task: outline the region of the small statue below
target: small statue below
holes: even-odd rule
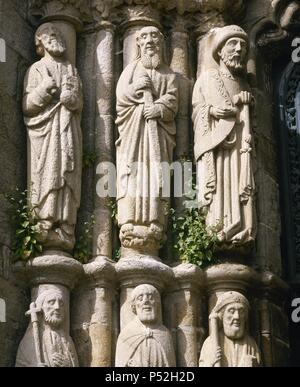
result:
[[[66,308],[63,295],[61,291],[57,289],[49,289],[41,293],[38,297],[35,303],[32,303],[30,309],[26,314],[31,317],[31,322],[19,347],[16,362],[16,367],[56,367],[60,368],[67,367],[78,367],[78,360],[74,344],[72,339],[67,332],[67,323]]]
[[[43,58],[29,68],[25,79],[23,105],[24,117],[28,133],[28,179],[29,199],[38,220],[38,235],[39,241],[44,247],[63,250],[71,253],[75,243],[74,232],[81,195],[82,153],[81,113],[83,105],[81,82],[76,68],[64,58],[66,51],[66,46],[59,30],[52,23],[47,23],[38,28],[35,38],[37,53]]]
[[[248,300],[240,293],[232,291],[223,294],[218,301],[210,316],[210,335],[205,342],[202,348],[199,365],[201,367],[257,367],[261,366],[261,359],[260,352],[256,343],[247,331],[247,327],[248,323],[250,306]]]
[[[251,127],[250,108],[253,98],[247,79],[246,68],[249,42],[246,32],[237,26],[227,26],[216,30],[212,48],[213,57],[218,64],[218,68],[211,68],[204,70],[195,85],[193,99],[193,115],[195,135],[195,144],[194,149],[197,162],[199,195],[198,200],[201,212],[205,215],[207,227],[217,228],[220,245],[225,250],[236,248],[247,250],[252,247],[256,234],[255,191],[255,186],[253,168],[253,136]]]
[[[116,367],[176,367],[174,348],[171,335],[167,328],[162,325],[161,308],[161,302],[160,295],[156,288],[150,285],[140,285],[133,290],[132,295],[132,310],[136,316],[133,321],[128,324],[120,334],[117,344],[116,357]]]

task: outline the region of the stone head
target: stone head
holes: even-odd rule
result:
[[[241,339],[246,335],[249,313],[250,306],[247,299],[241,294],[237,292],[227,292],[222,295],[219,299],[217,304],[213,311],[213,312],[218,314],[220,325],[223,328],[225,336],[233,340],[237,340]]]
[[[153,26],[143,27],[137,34],[138,59],[140,58],[145,61],[146,67],[158,67],[163,59],[163,44],[164,38],[162,34],[158,28]]]
[[[53,328],[59,328],[63,323],[65,319],[65,307],[63,294],[58,290],[48,290],[41,293],[38,297],[36,301],[36,305],[38,309],[40,309],[43,315],[45,323]]]
[[[247,34],[244,30],[237,26],[229,26],[221,28],[217,31],[214,41],[213,52],[214,59],[219,63],[222,61],[229,70],[236,73],[244,71],[246,67],[248,52],[248,47],[249,43]]]
[[[156,323],[160,321],[161,309],[161,302],[160,295],[156,288],[151,285],[140,285],[133,290],[132,295],[131,304],[133,313],[135,313],[141,322],[145,324],[152,324]]]
[[[52,23],[46,23],[41,25],[36,32],[35,37],[35,42],[38,55],[44,57],[47,51],[52,57],[60,57],[64,54],[66,50],[66,46],[61,33]]]

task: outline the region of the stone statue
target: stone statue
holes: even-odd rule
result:
[[[81,191],[82,152],[81,113],[83,104],[80,78],[75,67],[64,58],[66,47],[60,32],[52,23],[45,23],[37,30],[35,39],[38,55],[43,56],[41,60],[31,66],[26,76],[23,104],[24,117],[28,132],[28,180],[30,201],[35,210],[36,216],[39,220],[38,226],[40,242],[45,246],[52,248],[58,248],[68,252],[72,251],[74,244],[74,232],[80,200]]]
[[[160,295],[156,288],[150,285],[140,285],[133,290],[132,295],[132,310],[136,316],[133,321],[128,324],[120,334],[117,344],[116,355],[116,367],[176,367],[175,354],[171,336],[167,328],[162,325],[161,308],[161,304]]]
[[[255,189],[253,170],[253,158],[252,154],[253,140],[251,132],[250,111],[250,106],[253,100],[246,78],[246,68],[248,49],[248,38],[246,32],[237,26],[227,26],[217,30],[214,37],[212,50],[214,59],[219,64],[218,68],[211,68],[203,72],[197,81],[194,89],[193,102],[193,115],[195,135],[195,145],[194,149],[198,170],[199,205],[206,218],[207,226],[217,228],[220,242],[226,249],[238,245],[243,247],[252,245],[256,235],[256,222],[254,201]]]
[[[118,221],[121,228],[120,238],[124,247],[140,246],[144,248],[147,244],[158,248],[164,237],[166,222],[166,209],[169,199],[163,195],[166,179],[162,171],[164,163],[169,165],[172,161],[176,130],[175,122],[178,106],[178,92],[175,73],[164,63],[163,52],[163,37],[160,31],[154,27],[144,27],[139,32],[137,37],[138,59],[126,67],[121,76],[117,88],[117,124],[119,128],[119,138],[116,144],[117,148],[117,157],[118,179],[117,187],[118,195]]]
[[[34,304],[33,302],[30,309],[26,314],[31,316],[31,322],[21,343],[18,350],[16,362],[16,367],[78,367],[78,362],[75,347],[71,337],[69,335],[66,328],[67,322],[66,309],[63,295],[60,290],[53,289],[43,291],[39,296]]]
[[[218,301],[210,316],[210,329],[211,333],[203,345],[201,353],[199,367],[257,367],[261,365],[261,359],[260,352],[256,343],[252,337],[250,337],[247,331],[248,316],[250,307],[247,299],[240,293],[232,291],[223,294]]]

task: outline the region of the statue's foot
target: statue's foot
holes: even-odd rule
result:
[[[219,242],[226,242],[226,233],[223,231],[222,231],[217,234],[217,235]]]
[[[61,224],[60,227],[63,233],[69,236],[73,236],[75,232],[75,227],[74,225],[70,225],[65,223],[63,224]]]
[[[38,222],[36,227],[37,231],[37,238],[40,243],[44,243],[48,239],[49,233],[52,227],[52,223],[49,221],[42,221]]]
[[[250,234],[249,230],[247,229],[245,230],[244,230],[232,238],[232,243],[235,244],[243,244],[248,242],[252,242],[254,240]]]
[[[71,252],[73,250],[75,243],[75,238],[73,234],[71,235],[66,234],[62,229],[57,227],[56,229],[53,229],[48,232],[47,237],[44,243],[44,246],[50,248],[59,249],[63,250],[67,252]]]

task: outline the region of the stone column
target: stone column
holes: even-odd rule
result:
[[[115,157],[114,144],[115,140],[114,133],[114,93],[115,89],[114,74],[114,58],[115,54],[114,43],[114,25],[107,21],[103,21],[97,26],[98,30],[96,38],[95,78],[96,86],[96,112],[95,133],[96,169],[97,178],[102,179],[104,174],[112,172],[109,166],[113,166]],[[111,258],[112,254],[112,225],[111,210],[109,206],[112,197],[101,197],[101,193],[99,188],[96,184],[96,191],[94,207],[95,222],[94,233],[93,256],[105,256]],[[110,179],[109,186],[115,185],[115,179],[110,175],[105,175]]]
[[[289,290],[288,285],[277,276],[270,272],[265,271],[260,274],[258,287],[254,291],[256,302],[253,312],[257,325],[256,329],[257,335],[257,341],[259,342],[263,360],[264,367],[287,367],[288,363],[290,347],[289,346],[289,320],[286,311],[286,302]]]
[[[204,339],[203,335],[204,331],[202,323],[203,318],[202,314],[204,305],[203,300],[204,274],[200,268],[191,264],[181,264],[173,268],[175,280],[168,288],[164,301],[165,311],[165,318],[166,324],[173,334],[173,335],[178,367],[198,367],[199,356],[198,349],[198,343]]]
[[[91,263],[84,265],[84,272],[85,274],[80,287],[76,289],[74,296],[72,328],[73,335],[77,348],[80,366],[87,367],[111,367],[113,364],[113,340],[114,336],[113,325],[113,306],[115,302],[115,270],[112,262],[102,257],[98,257]]]
[[[182,181],[182,191],[186,188],[184,179],[188,179],[188,176],[185,176],[186,168],[182,165],[188,158],[192,160],[192,156],[190,153],[190,145],[192,125],[191,122],[191,102],[192,87],[193,83],[190,78],[192,73],[192,69],[190,64],[189,35],[186,20],[182,17],[178,16],[175,22],[172,17],[169,22],[171,27],[170,37],[171,59],[170,67],[177,75],[179,95],[179,108],[176,120],[176,125],[177,129],[176,136],[176,145],[174,153],[174,161],[180,162],[182,169],[181,173]],[[173,198],[175,209],[179,211],[183,209],[183,203],[187,198],[183,196]],[[175,180],[174,187],[178,184]],[[172,239],[171,234],[168,239]],[[178,173],[175,177],[179,178]]]

